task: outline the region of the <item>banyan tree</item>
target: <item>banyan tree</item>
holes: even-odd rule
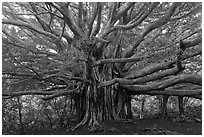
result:
[[[43,100],[48,100],[62,96],[69,96],[72,103],[72,108],[77,116],[79,123],[74,127],[76,128],[86,124],[93,126],[100,125],[100,122],[106,120],[116,120],[128,118],[132,118],[131,105],[131,97],[135,95],[156,95],[185,96],[202,99],[202,77],[201,72],[202,36],[201,17],[202,3],[194,2],[188,3],[128,2],[39,2],[14,2],[10,3],[4,2],[2,8],[2,53],[3,99],[7,99],[24,95],[42,95]],[[189,84],[194,85],[190,88],[178,88],[180,84],[184,86]]]

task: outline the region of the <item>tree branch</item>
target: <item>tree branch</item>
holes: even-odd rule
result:
[[[89,84],[90,82],[90,81],[83,78],[78,77],[74,77],[70,76],[72,77],[57,75],[59,74],[52,74],[54,75],[50,75],[42,78],[44,80],[53,79],[57,78],[61,78],[67,80],[74,80],[84,82]]]
[[[121,85],[127,85],[138,84],[147,82],[160,79],[167,76],[176,74],[178,71],[178,69],[176,65],[174,68],[163,71],[162,72],[151,75],[148,75],[144,77],[140,77],[136,79],[132,79],[118,78],[113,79],[109,81],[107,81],[100,83],[98,87],[101,87],[113,85],[113,84],[118,83]]]
[[[47,100],[57,97],[65,95],[75,94],[80,92],[81,91],[77,89],[73,90],[70,90],[64,89],[62,90],[53,91],[49,91],[37,90],[39,91],[34,90],[19,92],[3,92],[2,95],[4,98],[11,98],[20,96],[25,95],[48,95],[50,96],[42,97],[43,100]]]
[[[78,9],[78,25],[81,29],[82,25],[82,19],[83,7],[83,3],[81,2],[79,2]]]
[[[16,26],[20,27],[24,27],[32,30],[38,33],[49,37],[53,39],[56,39],[59,38],[51,33],[41,30],[38,29],[34,27],[35,26],[24,22],[15,21],[15,20],[2,19],[2,24],[7,24]]]
[[[138,68],[136,67],[131,68],[128,72],[123,74],[123,77],[129,79],[134,79],[140,77],[145,76],[149,74],[151,74],[158,71],[167,69],[171,67],[172,67],[173,64],[176,63],[177,59],[173,59],[175,60],[167,62],[164,61],[160,63],[156,63],[151,65],[152,66],[148,66],[140,70],[136,69]]]
[[[165,15],[156,21],[150,24],[144,29],[142,33],[142,37],[144,37],[150,32],[156,28],[157,28],[167,23],[170,19],[170,17],[171,17],[178,6],[178,3],[173,3],[172,5],[165,14]]]
[[[95,67],[102,64],[115,63],[131,62],[137,62],[143,60],[144,58],[148,58],[148,55],[144,55],[146,56],[142,56],[133,58],[113,58],[100,60],[96,62],[94,62],[96,63],[91,66],[94,67]]]
[[[116,21],[126,12],[136,3],[134,2],[129,2],[127,3],[123,6],[122,6],[118,12],[117,16],[115,18]]]
[[[150,66],[148,66],[140,70],[137,69],[137,66],[133,67],[127,72],[123,74],[123,77],[129,79],[137,78],[140,77],[145,76],[152,73],[157,72],[157,71],[167,69],[177,62],[177,58],[174,59],[170,61],[166,62],[166,60],[162,61],[163,62],[153,64]],[[180,60],[184,60],[189,58],[192,57],[202,54],[202,49],[200,49],[200,50],[192,54],[187,55],[183,55],[180,59]]]
[[[185,48],[189,48],[199,44],[202,43],[202,37],[199,37],[193,40],[194,41],[190,41],[184,42],[183,40],[183,44]]]
[[[172,90],[167,89],[165,90],[153,90],[148,92],[138,93],[140,94],[155,95],[163,95],[178,96],[182,96],[191,97],[199,99],[203,100],[202,99],[202,89],[185,90],[180,90],[170,89]]]
[[[54,3],[50,3],[50,5],[56,8],[63,16],[66,23],[70,28],[71,30],[78,38],[83,36],[83,32],[82,31],[79,27],[80,26],[77,26],[74,20],[71,15],[69,10],[68,10],[66,6],[67,6],[66,4],[62,3],[59,4],[61,5],[58,5]]]
[[[94,67],[95,67],[102,64],[113,63],[124,63],[133,62],[137,62],[143,60],[143,59],[151,57],[152,55],[159,54],[159,52],[155,52],[157,53],[154,53],[142,56],[131,58],[113,58],[100,60],[96,62],[91,66]],[[192,41],[187,42],[183,42],[183,43],[185,47],[185,48],[189,48],[193,46],[195,46],[202,42],[202,38],[200,37]],[[181,59],[186,59],[186,57],[185,57]]]
[[[35,74],[19,73],[15,72],[7,72],[3,71],[2,74],[3,75],[17,76],[20,77],[36,77],[37,78]]]
[[[38,15],[38,11],[36,5],[36,3],[30,2],[29,3],[32,9],[36,14],[35,16],[37,20],[43,29],[44,30],[48,32],[51,32],[51,28],[50,30],[49,25],[44,22]]]
[[[80,90],[74,89],[76,90],[70,90],[58,92],[48,96],[44,97],[42,97],[43,100],[47,100],[55,98],[61,96],[73,94],[80,93]]]
[[[183,82],[190,83],[200,85],[202,85],[202,76],[197,74],[188,74],[184,75],[174,76],[168,79],[161,82],[153,82],[149,84],[143,85],[138,85],[140,84],[134,85],[121,85],[121,87],[130,91],[138,93],[136,92],[149,92],[153,90],[155,90],[164,89],[177,84],[180,83],[185,83]]]
[[[37,90],[32,90],[30,91],[15,92],[4,92],[3,91],[2,96],[8,96],[15,97],[25,95],[50,95],[56,93],[56,91],[44,91],[40,90],[36,91]]]
[[[159,3],[153,3],[150,9],[151,10],[149,10],[140,18],[136,21],[133,21],[137,18],[132,19],[133,22],[128,23],[130,24],[124,25],[116,25],[108,29],[106,29],[108,30],[104,32],[101,37],[102,37],[102,38],[106,36],[112,32],[118,30],[118,29],[127,30],[131,29],[137,26],[138,25],[147,18],[147,17],[158,4]]]
[[[97,17],[97,22],[96,26],[91,35],[92,36],[96,36],[96,33],[97,35],[100,29],[101,24],[102,10],[102,5],[100,2],[98,9],[98,10],[97,14],[98,12]]]
[[[2,30],[2,32],[8,36],[13,40],[16,42],[10,42],[12,41],[8,38],[4,38],[3,36],[2,40],[2,44],[10,45],[10,44],[16,47],[24,49],[28,51],[29,52],[31,52],[35,54],[41,53],[40,52],[33,50],[27,47],[28,45],[27,46],[23,43],[22,42],[22,41],[9,35],[7,32],[4,31],[6,30]]]
[[[157,3],[153,3],[148,11],[144,14],[143,13],[143,17],[142,15],[139,19],[136,19],[138,20],[133,22],[126,24],[128,25],[118,25],[114,26],[115,29],[118,30],[116,29],[128,30],[133,28],[137,26],[148,17],[148,16],[159,3],[155,2]]]
[[[91,34],[91,30],[92,31],[94,21],[96,18],[99,11],[100,4],[101,3],[97,2],[97,5],[94,10],[93,14],[91,18],[91,20],[88,26],[88,36],[92,35]]]
[[[133,56],[134,54],[135,49],[137,48],[144,39],[144,38],[148,33],[157,28],[165,24],[169,21],[170,17],[172,16],[178,5],[178,3],[173,3],[171,7],[169,9],[165,14],[165,15],[152,23],[151,23],[146,27],[145,28],[141,34],[140,38],[136,41],[130,50],[126,52],[125,57],[127,58]]]
[[[188,11],[184,11],[184,13],[187,12],[186,14],[173,18],[170,19],[170,21],[173,21],[181,19],[186,17],[192,14],[200,12],[202,9],[202,5],[200,5],[198,6],[193,8],[192,10]]]

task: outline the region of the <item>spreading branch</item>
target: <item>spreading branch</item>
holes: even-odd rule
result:
[[[83,3],[81,2],[79,2],[78,9],[78,26],[81,27],[82,27],[82,19],[83,7]]]
[[[3,92],[2,95],[4,98],[10,98],[26,95],[49,95],[45,97],[42,97],[43,100],[46,100],[61,96],[66,95],[68,95],[78,93],[81,91],[77,89],[73,90],[64,89],[62,90],[51,91],[35,90],[26,91],[18,92]]]
[[[72,18],[71,12],[67,8],[68,5],[64,4],[65,3],[60,3],[60,5],[58,5],[55,3],[49,3],[49,4],[58,10],[63,16],[64,20],[68,26],[69,26],[71,30],[78,38],[83,36],[84,35],[82,31],[79,27],[74,20],[73,16]]]
[[[202,100],[202,89],[185,90],[179,90],[173,89],[169,90],[171,89],[167,89],[165,90],[154,90],[147,92],[141,93],[145,95],[145,94],[148,95],[162,95],[177,96],[181,96],[190,97]]]
[[[192,41],[185,41],[187,42],[183,41],[184,48],[189,48],[199,44],[202,43],[202,37],[199,37],[197,38]]]
[[[97,35],[100,29],[101,24],[102,12],[102,4],[100,3],[98,8],[97,17],[97,22],[95,27],[92,33],[91,32],[91,36],[96,36],[96,33]]]
[[[153,82],[149,84],[143,85],[138,84],[132,85],[121,85],[121,87],[130,91],[138,93],[137,92],[141,93],[144,92],[149,92],[153,90],[155,90],[164,89],[177,84],[180,83],[190,83],[198,85],[202,85],[202,76],[197,74],[185,74],[187,75],[183,75],[173,76],[170,78],[161,82]]]
[[[151,66],[148,66],[140,70],[137,69],[137,67],[132,67],[128,72],[123,74],[123,78],[124,77],[128,79],[131,79],[143,76],[145,76],[152,73],[157,72],[157,71],[167,69],[177,62],[177,58],[176,58],[172,60],[167,62],[165,60],[159,63],[152,64]],[[201,48],[196,52],[191,54],[183,55],[180,59],[180,60],[184,60],[198,55],[202,54],[202,50]]]
[[[2,24],[7,24],[16,26],[20,27],[24,27],[34,31],[45,36],[47,36],[53,39],[58,39],[58,37],[49,32],[44,31],[39,29],[35,27],[33,27],[35,26],[24,22],[12,20],[4,19],[2,19]]]
[[[88,36],[92,35],[91,34],[91,32],[93,28],[93,24],[96,18],[99,11],[100,4],[101,3],[97,2],[97,6],[95,8],[93,12],[93,14],[91,18],[91,20],[88,26]]]
[[[125,13],[136,3],[134,2],[130,2],[128,3],[127,3],[123,6],[122,6],[118,12],[117,16],[115,18],[116,21]]]
[[[178,6],[180,4],[176,3],[173,3],[171,6],[164,15],[164,16],[160,18],[152,23],[151,23],[147,26],[145,28],[142,32],[140,38],[135,42],[130,50],[126,52],[125,57],[127,58],[133,56],[134,54],[135,49],[137,48],[144,39],[144,38],[148,33],[157,28],[160,27],[165,24],[170,20],[170,16],[171,17]]]
[[[3,91],[2,96],[6,96],[15,97],[25,95],[50,95],[56,93],[56,91],[48,91],[36,90],[38,91],[34,90],[30,90],[30,91],[15,92],[4,92]]]
[[[154,53],[142,56],[130,58],[117,58],[103,59],[96,62],[91,66],[94,67],[95,67],[102,64],[113,63],[123,63],[136,62],[140,61],[146,58],[150,58],[152,55],[159,54],[159,52],[155,52],[157,53]],[[185,47],[185,49],[188,48],[195,46],[201,43],[202,43],[202,38],[200,37],[192,41],[183,42],[183,44]],[[181,58],[184,59],[186,59],[186,57]]]
[[[132,62],[136,62],[140,61],[145,58],[148,58],[150,56],[146,55],[144,56],[137,57],[131,58],[113,58],[100,60],[96,62],[91,66],[94,67],[95,67],[102,64],[113,63],[117,63]]]
[[[67,90],[58,92],[51,95],[45,96],[47,97],[42,97],[43,100],[48,100],[61,96],[69,95],[73,94],[80,93],[80,90],[76,90],[78,89],[74,90]]]
[[[140,18],[136,20],[134,19],[129,23],[126,25],[118,25],[114,26],[112,30],[110,31],[120,29],[124,30],[128,30],[133,28],[137,26],[148,17],[153,10],[159,3],[153,3],[149,9],[144,13],[146,14],[143,14]],[[109,31],[108,33],[110,33]],[[136,21],[133,21],[134,20]]]
[[[157,80],[167,76],[176,74],[178,71],[178,69],[176,65],[174,68],[163,71],[159,73],[154,74],[145,76],[146,77],[140,77],[136,79],[131,79],[119,78],[111,79],[113,80],[103,82],[99,84],[99,87],[109,86],[114,84],[119,83],[121,85],[128,85],[137,84],[144,83],[150,81]]]

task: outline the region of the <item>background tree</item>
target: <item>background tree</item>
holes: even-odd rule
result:
[[[119,2],[105,3],[93,3],[87,2],[71,3],[53,2],[37,3],[8,3],[4,2],[2,8],[3,14],[2,25],[2,48],[3,58],[2,62],[3,76],[3,97],[7,99],[24,95],[43,95],[42,100],[47,100],[62,96],[68,96],[71,108],[78,116],[79,123],[75,128],[87,123],[94,128],[98,126],[100,121],[113,119],[116,120],[132,117],[131,106],[131,96],[140,94],[155,95],[164,95],[187,96],[201,99],[202,84],[201,69],[202,40],[201,15],[202,3],[136,3],[132,2],[128,3]],[[191,83],[197,86],[191,89],[180,89],[175,87],[180,83]]]

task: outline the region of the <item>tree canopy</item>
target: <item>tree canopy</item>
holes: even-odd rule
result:
[[[186,96],[202,99],[202,56],[202,17],[202,3],[196,2],[187,3],[147,2],[56,2],[2,2],[2,70],[3,80],[2,84],[3,94],[3,99],[7,99],[24,95],[43,95],[42,100],[47,100],[62,96],[69,96],[74,100],[76,112],[81,112],[79,116],[81,121],[77,127],[88,122],[91,125],[95,125],[98,121],[128,117],[131,96],[140,94]],[[189,87],[189,83],[194,86]]]

